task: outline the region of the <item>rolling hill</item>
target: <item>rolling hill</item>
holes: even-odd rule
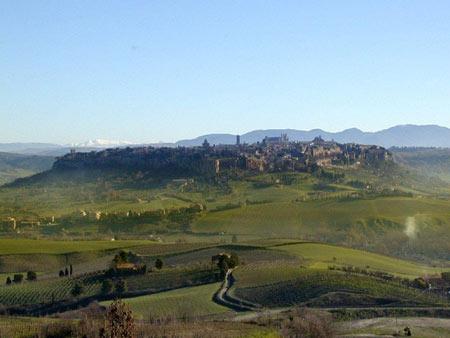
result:
[[[33,175],[40,172],[50,169],[54,161],[54,158],[50,156],[24,155],[19,154],[9,153],[0,152],[0,185],[14,181],[15,179]]]
[[[422,148],[418,147],[408,148],[402,148],[394,147],[396,148],[391,148],[395,161],[424,175],[437,177],[450,183],[450,149],[446,148]]]

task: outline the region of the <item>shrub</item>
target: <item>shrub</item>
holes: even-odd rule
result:
[[[43,327],[41,330],[39,337],[54,338],[66,338],[73,337],[75,332],[74,331],[72,326],[70,325],[58,323],[52,323]]]
[[[426,289],[427,287],[428,286],[426,281],[421,277],[414,279],[413,284],[414,287],[421,289]]]
[[[101,291],[104,294],[108,294],[112,291],[113,287],[113,283],[109,280],[107,279],[102,282]]]
[[[163,265],[163,261],[162,260],[158,258],[157,260],[156,258],[155,264],[155,268],[160,269],[158,270],[162,269]]]
[[[120,300],[116,300],[109,306],[105,318],[105,326],[101,328],[99,333],[100,337],[123,338],[130,338],[135,337],[135,327],[134,320],[132,312],[127,305]]]
[[[293,310],[293,312],[290,317],[281,323],[281,333],[283,337],[293,337],[304,338],[309,337],[320,338],[331,338],[335,336],[332,324],[332,319],[330,314],[322,312],[299,308]]]
[[[119,294],[121,294],[127,291],[127,286],[126,281],[122,280],[124,279],[120,279],[116,282],[115,287],[115,291]]]
[[[23,280],[23,274],[15,274],[13,278],[13,282],[16,283],[21,283]]]
[[[36,272],[32,271],[28,271],[27,274],[26,280],[27,279],[29,281],[33,281],[37,280],[37,276]]]
[[[83,287],[80,283],[76,283],[73,288],[72,287],[71,293],[73,297],[77,297],[82,294],[84,288]]]
[[[443,279],[450,282],[450,272],[442,272],[441,275],[442,279]]]
[[[8,276],[6,279],[6,285],[10,285],[12,282],[11,278]]]

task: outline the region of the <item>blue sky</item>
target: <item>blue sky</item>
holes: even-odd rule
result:
[[[355,127],[365,130],[378,130],[398,124],[439,124],[450,128],[450,1],[357,0],[353,1],[169,1],[33,1],[5,0],[0,3],[0,142],[33,141],[67,143],[96,138],[118,139],[139,142],[172,141],[214,132],[242,133],[254,129],[271,128],[324,129],[332,131]]]

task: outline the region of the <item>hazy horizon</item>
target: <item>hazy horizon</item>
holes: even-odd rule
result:
[[[124,139],[93,137],[89,139],[81,140],[74,142],[65,143],[63,142],[37,141],[33,140],[13,142],[2,142],[0,139],[0,144],[51,144],[61,146],[78,146],[89,147],[90,142],[93,142],[92,146],[101,146],[103,141],[105,146],[109,144],[114,145],[124,145],[131,144],[129,145],[148,144],[174,144],[178,142],[193,140],[212,135],[224,135],[241,136],[260,131],[275,131],[273,130],[288,131],[310,132],[316,130],[328,133],[337,134],[351,130],[357,130],[365,134],[374,134],[386,131],[394,128],[411,126],[414,127],[434,127],[450,129],[448,127],[435,124],[418,125],[414,124],[401,124],[378,130],[366,130],[356,127],[352,127],[336,131],[328,130],[321,128],[304,129],[288,128],[274,128],[254,129],[245,131],[242,133],[235,133],[223,131],[215,133],[211,132],[199,135],[194,135],[184,138],[171,141],[165,140],[161,140],[154,142],[149,142],[145,140],[136,141],[132,141]],[[315,136],[324,136],[319,133]]]

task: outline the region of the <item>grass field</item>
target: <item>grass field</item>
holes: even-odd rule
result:
[[[208,232],[229,234],[236,234],[242,238],[258,235],[263,238],[278,238],[282,237],[333,243],[350,247],[366,249],[385,254],[429,262],[435,261],[446,264],[450,261],[450,243],[447,239],[447,224],[450,224],[450,201],[425,197],[379,197],[371,199],[340,200],[336,199],[299,202],[295,201],[245,205],[232,209],[206,213],[192,224],[192,230],[201,233]]]
[[[135,324],[136,337],[192,337],[207,338],[217,336],[219,331],[222,338],[280,338],[280,336],[275,328],[267,327],[262,327],[256,324],[229,322],[197,321],[172,321],[165,323],[143,323],[138,320]],[[88,322],[88,324],[82,325],[76,321],[64,319],[23,317],[0,317],[0,338],[7,338],[55,337],[69,337],[68,332],[72,333],[71,337],[97,336],[98,330],[103,324],[103,321],[99,322]]]
[[[361,268],[386,272],[395,275],[411,278],[415,278],[421,276],[440,274],[442,269],[432,267],[390,257],[372,253],[348,248],[331,245],[314,243],[303,243],[301,244],[293,244],[280,246],[276,246],[277,249],[296,255],[302,258],[309,267],[314,268],[326,269],[332,265],[349,266],[349,265]]]
[[[362,229],[369,231],[374,228],[380,227],[385,220],[390,222],[389,226],[403,230],[408,217],[420,216],[425,222],[427,216],[431,218],[438,218],[446,222],[450,221],[450,215],[447,211],[450,207],[450,202],[442,200],[399,197],[387,197],[368,200],[340,201],[333,200],[327,201],[293,202],[277,202],[267,204],[249,205],[239,208],[210,213],[199,219],[194,226],[195,231],[210,231],[243,234],[255,233],[281,236],[289,234],[299,236],[307,234],[313,230],[322,227],[334,227],[336,232],[347,229],[356,224],[360,225]]]
[[[44,318],[22,317],[0,317],[0,338],[18,338],[33,337],[37,337],[41,330],[43,326],[55,323],[61,322],[61,320],[50,318]]]
[[[173,318],[187,318],[200,317],[217,314],[223,314],[231,311],[227,308],[219,305],[212,301],[213,294],[219,289],[221,283],[215,283],[199,286],[189,287],[161,293],[133,298],[129,298],[124,300],[130,307],[136,317],[140,319],[149,319],[164,318],[168,317]],[[101,305],[108,306],[110,302],[102,302]]]
[[[408,326],[411,329],[413,337],[430,338],[437,338],[450,337],[450,319],[430,318],[377,318],[373,319],[369,319],[346,322],[339,325],[338,332],[340,334],[344,337],[367,337],[368,335],[381,336],[391,336],[396,333],[404,334],[403,329]]]
[[[0,239],[0,255],[23,254],[33,254],[37,253],[44,254],[59,254],[90,251],[109,250],[123,248],[129,248],[152,243],[144,240],[108,241],[69,241],[41,240],[19,239]]]

